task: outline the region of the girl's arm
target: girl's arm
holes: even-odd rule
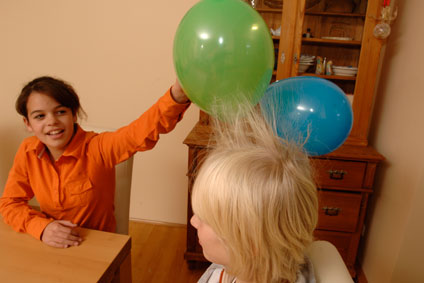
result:
[[[187,98],[177,82],[172,88],[173,94],[170,89],[152,106],[137,119],[127,126],[121,128],[114,132],[109,132],[103,133],[95,137],[90,143],[90,150],[94,150],[99,151],[102,158],[103,163],[111,167],[127,159],[138,151],[145,151],[153,148],[159,139],[159,134],[167,133],[174,129],[176,125],[182,118],[184,113],[191,103]],[[175,100],[186,103],[179,103]]]
[[[42,213],[32,208],[28,205],[28,201],[33,198],[34,194],[31,188],[26,172],[25,150],[24,145],[21,145],[15,157],[14,163],[10,171],[2,197],[0,199],[0,213],[7,224],[11,225],[14,230],[20,232],[25,232],[30,234],[39,240],[43,229],[54,219],[49,219]]]

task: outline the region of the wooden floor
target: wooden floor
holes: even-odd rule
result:
[[[186,262],[183,258],[186,244],[186,227],[182,226],[170,226],[158,224],[130,221],[129,229],[129,233],[132,238],[132,272],[133,282],[160,283],[192,283],[197,281],[207,267],[207,265],[190,271]]]

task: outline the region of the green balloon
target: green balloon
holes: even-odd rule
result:
[[[274,63],[274,47],[268,27],[260,15],[246,3],[240,0],[202,0],[192,7],[186,14],[180,23],[175,35],[173,50],[174,65],[179,82],[189,98],[203,110],[210,114],[217,114],[215,107],[227,109],[233,109],[242,101],[247,101],[254,105],[259,102],[270,82]]]

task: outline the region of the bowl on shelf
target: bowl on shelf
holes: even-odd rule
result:
[[[299,61],[299,65],[298,72],[301,73],[305,72],[310,66],[315,65],[315,59],[316,57],[312,55],[301,54]]]
[[[309,55],[307,55],[301,54],[299,61],[301,63],[306,63],[315,62],[315,56]]]
[[[303,62],[299,63],[299,65],[298,72],[301,73],[305,72],[309,67],[315,65],[314,63],[301,63]]]

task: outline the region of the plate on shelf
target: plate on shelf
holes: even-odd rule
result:
[[[354,76],[358,73],[355,71],[347,71],[337,70],[333,70],[334,75],[343,76]]]
[[[336,40],[340,40],[349,41],[353,40],[353,38],[347,37],[335,37],[329,36],[320,37],[323,39]]]
[[[358,70],[358,68],[357,67],[347,66],[332,66],[333,73],[336,75],[343,76],[354,76],[357,74]]]
[[[358,69],[357,67],[347,66],[339,66],[333,65],[332,68],[338,70],[354,71],[357,71]]]

